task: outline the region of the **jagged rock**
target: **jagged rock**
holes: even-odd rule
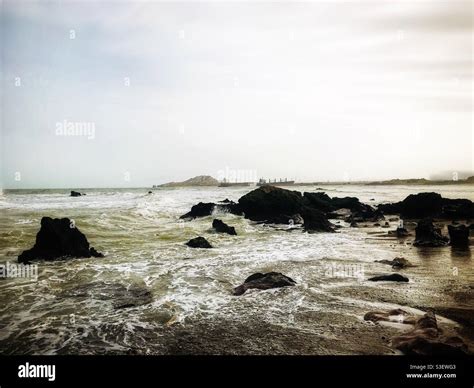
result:
[[[204,238],[200,236],[199,236],[187,242],[186,245],[192,248],[212,248],[212,245]]]
[[[398,274],[389,274],[385,275],[381,275],[369,278],[368,280],[371,281],[388,281],[405,282],[409,282],[409,279],[406,277],[402,275]]]
[[[419,221],[415,229],[416,235],[414,246],[423,247],[438,247],[447,245],[448,241],[448,238],[443,236],[440,229],[435,227],[431,219],[427,218]]]
[[[199,217],[203,217],[211,215],[215,208],[216,204],[212,203],[206,203],[200,202],[196,205],[192,206],[191,211],[181,216],[180,219],[193,219]]]
[[[221,220],[219,219],[214,219],[212,225],[212,226],[217,232],[222,233],[226,233],[230,235],[237,235],[237,234],[234,227],[231,227],[229,226]]]
[[[292,215],[300,213],[303,206],[303,201],[301,193],[267,185],[254,190],[243,196],[238,200],[240,209],[244,213],[246,218],[255,221],[263,221],[271,223],[281,223],[282,219],[288,220]]]
[[[315,232],[334,232],[334,228],[330,222],[326,218],[325,214],[320,211],[308,207],[304,207],[301,212],[304,222],[303,226],[306,231]]]
[[[465,247],[469,245],[469,236],[470,232],[469,228],[465,225],[448,225],[448,229],[450,240],[450,245],[456,247]]]
[[[250,276],[245,280],[243,284],[235,288],[234,287],[233,295],[240,295],[244,294],[247,290],[253,288],[263,290],[290,286],[294,286],[296,283],[294,280],[280,273],[274,272],[264,273],[256,273]]]
[[[83,257],[87,258],[94,257],[103,257],[103,255],[90,247],[86,237],[75,225],[69,218],[53,219],[49,217],[43,217],[41,221],[41,227],[36,236],[36,241],[34,247],[25,251],[18,256],[18,261],[22,263],[28,262],[36,259],[53,260],[63,257]]]
[[[399,336],[392,338],[392,343],[393,347],[401,351],[405,354],[412,355],[464,355],[467,351],[467,347],[461,338],[454,336],[444,336],[442,330],[438,328],[436,317],[433,312],[428,312],[416,322],[413,330]]]
[[[339,197],[330,198],[326,193],[312,193],[306,192],[302,195],[304,200],[308,206],[324,212],[330,212],[333,219],[336,214],[335,212],[341,209],[350,209],[352,218],[359,222],[368,221],[377,221],[384,218],[382,212],[375,209],[369,205],[360,202],[358,198],[354,197],[337,198]]]

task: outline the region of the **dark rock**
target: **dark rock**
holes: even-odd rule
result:
[[[332,202],[332,199],[324,192],[313,193],[305,192],[303,195],[304,200],[308,206],[324,212],[332,212],[338,209]]]
[[[82,196],[87,194],[83,194],[79,192],[73,191],[71,191],[70,194],[71,197],[77,197]]]
[[[383,275],[372,277],[367,280],[372,281],[388,281],[405,282],[409,282],[409,279],[406,277],[402,275],[398,274],[390,274],[386,275]]]
[[[192,248],[212,248],[212,245],[204,238],[200,236],[199,236],[187,242],[186,245]]]
[[[303,226],[306,231],[315,232],[333,232],[334,228],[330,222],[327,219],[324,213],[316,209],[311,208],[307,207],[304,207],[301,212],[304,222]]]
[[[54,260],[63,257],[83,257],[87,258],[94,257],[103,257],[103,254],[97,252],[94,248],[90,248],[89,243],[85,235],[81,233],[71,220],[67,218],[55,219],[48,217],[43,217],[41,221],[41,227],[36,236],[36,241],[34,247],[25,251],[18,256],[18,261],[22,263],[35,259]]]
[[[265,221],[271,223],[281,223],[282,218],[287,220],[292,215],[300,213],[303,206],[303,199],[301,193],[267,185],[254,190],[243,196],[239,200],[239,204],[240,210],[244,213],[246,218],[255,221]]]
[[[448,225],[448,229],[450,240],[450,244],[451,246],[460,247],[465,247],[469,245],[469,235],[470,231],[468,227],[465,225]]]
[[[334,212],[341,209],[350,209],[353,218],[357,218],[363,221],[377,221],[383,218],[383,214],[369,205],[360,202],[358,198],[354,197],[349,197],[337,198],[339,197],[330,198],[326,193],[313,193],[305,192],[302,197],[308,206],[324,212],[328,212],[334,215]]]
[[[458,219],[466,219],[474,217],[474,203],[467,199],[454,199],[442,198],[440,194],[434,193],[421,193],[410,195],[401,202],[385,204],[381,204],[377,207],[385,214],[399,214],[406,218],[419,219],[428,217],[433,218]]]
[[[214,210],[216,205],[213,203],[205,203],[201,202],[196,205],[192,206],[191,211],[181,216],[180,219],[193,219],[199,217],[203,217],[211,215]]]
[[[393,269],[401,269],[409,267],[413,267],[413,266],[407,259],[400,257],[396,257],[395,259],[391,260],[380,260],[375,262],[391,265]]]
[[[250,276],[245,280],[243,284],[235,288],[234,287],[233,295],[240,295],[244,294],[247,290],[253,288],[263,290],[290,286],[294,286],[296,283],[294,280],[280,273],[274,272],[264,273],[256,273]]]
[[[396,337],[392,338],[392,343],[393,347],[408,355],[463,355],[467,353],[467,347],[461,338],[454,336],[444,336],[442,330],[438,328],[436,317],[433,312],[428,312],[415,323],[413,330]]]
[[[237,234],[234,227],[231,227],[229,226],[221,220],[219,219],[214,219],[212,225],[212,226],[217,232],[222,233],[226,233],[230,235],[237,235]]]
[[[406,228],[402,227],[397,227],[396,232],[397,237],[400,238],[406,237],[410,235],[410,234]]]
[[[356,221],[351,221],[350,223],[350,227],[357,227],[358,225]]]
[[[439,247],[447,245],[448,241],[447,237],[442,236],[440,229],[435,227],[431,219],[427,218],[419,221],[415,229],[416,235],[414,246],[425,247]]]
[[[474,203],[467,199],[451,199],[443,198],[443,210],[441,216],[446,219],[468,219],[474,217]]]
[[[376,223],[372,226],[379,227],[382,225],[380,223]]]
[[[148,194],[152,194],[152,191],[148,191]]]

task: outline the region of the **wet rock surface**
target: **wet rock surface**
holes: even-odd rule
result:
[[[405,354],[412,355],[459,355],[466,354],[468,349],[463,340],[457,336],[446,336],[438,326],[434,312],[428,312],[421,318],[417,320],[412,330],[396,337],[392,338],[392,343],[393,347],[401,351]]]
[[[221,220],[219,219],[214,219],[212,225],[212,226],[217,232],[221,233],[225,233],[231,235],[237,235],[235,228],[228,225]]]
[[[257,289],[264,290],[274,288],[278,288],[290,286],[294,286],[296,283],[294,280],[280,273],[274,272],[267,273],[256,273],[250,276],[245,280],[243,284],[233,289],[233,294],[237,296],[243,294],[249,289]]]
[[[369,278],[370,279],[367,280],[376,282],[377,281],[385,281],[404,282],[409,282],[409,279],[405,276],[398,274],[386,274],[384,275],[380,275]]]
[[[448,245],[448,238],[442,235],[441,229],[434,226],[432,219],[427,218],[418,222],[418,223],[415,229],[416,235],[415,239],[414,246],[425,247],[440,247]]]
[[[204,248],[208,249],[213,247],[212,246],[204,237],[199,236],[190,240],[186,243],[187,246],[193,248]]]
[[[86,237],[75,225],[75,223],[68,218],[55,219],[48,217],[43,217],[41,221],[41,226],[39,231],[36,236],[36,241],[34,247],[25,251],[18,256],[18,261],[22,263],[37,259],[49,260],[53,260],[65,257],[82,257],[86,258],[95,257],[103,257],[103,255],[90,247]]]
[[[468,226],[464,225],[448,225],[448,229],[450,241],[450,245],[456,247],[467,247],[469,244],[469,237],[470,231]]]

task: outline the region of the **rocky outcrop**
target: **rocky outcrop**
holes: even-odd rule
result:
[[[103,257],[103,255],[90,247],[86,237],[75,225],[75,223],[68,218],[54,219],[47,217],[43,217],[41,221],[41,226],[39,231],[36,236],[36,241],[34,247],[19,254],[18,261],[22,263],[28,262],[36,259],[53,260],[64,257],[83,257],[87,258],[94,257]]]
[[[248,219],[255,221],[264,221],[270,223],[282,223],[281,220],[284,219],[288,220],[292,215],[300,213],[304,205],[302,196],[300,192],[288,190],[267,185],[258,188],[241,197],[238,202],[241,210]]]
[[[216,204],[212,203],[206,203],[200,202],[196,205],[192,206],[191,210],[187,213],[181,216],[180,219],[193,219],[199,217],[203,217],[211,215],[214,210],[216,206]]]
[[[456,199],[442,198],[440,194],[432,192],[430,193],[422,193],[410,195],[401,202],[379,205],[378,208],[385,214],[399,214],[405,218],[417,219],[428,218],[463,219],[474,218],[474,203],[467,199]]]
[[[261,273],[256,273],[250,276],[245,280],[243,284],[235,288],[234,289],[233,294],[237,296],[245,293],[249,289],[257,289],[264,290],[273,288],[277,288],[290,286],[294,286],[296,283],[294,280],[280,273],[276,272],[270,272],[265,274]]]
[[[402,275],[398,274],[389,274],[385,275],[381,275],[369,278],[368,280],[371,281],[386,281],[405,282],[409,282],[409,279],[406,277]]]
[[[432,219],[427,218],[419,221],[415,229],[416,235],[414,246],[423,247],[439,247],[444,246],[448,244],[448,238],[442,235],[440,229],[435,227],[433,223]]]
[[[237,235],[235,228],[228,225],[221,220],[219,219],[214,219],[212,225],[212,226],[217,232],[222,233],[226,233],[230,235]]]
[[[210,176],[206,175],[200,175],[202,176],[197,176],[181,182],[171,182],[160,185],[158,186],[161,187],[182,187],[203,186],[218,186],[220,182],[216,179]]]
[[[199,236],[190,240],[186,243],[186,245],[192,248],[212,248],[212,245],[203,237]]]
[[[318,192],[319,193],[313,193],[305,192],[303,196],[304,200],[309,207],[314,208],[323,212],[330,214],[331,218],[337,218],[337,211],[344,209],[348,209],[352,212],[350,216],[351,220],[358,222],[371,221],[377,221],[384,218],[382,212],[375,209],[371,206],[360,202],[358,198],[354,197],[349,197],[337,198],[339,197],[330,198],[327,194]]]
[[[467,247],[469,244],[469,237],[470,231],[468,226],[464,225],[448,225],[448,229],[450,240],[450,245],[456,247]]]
[[[408,355],[464,355],[467,351],[467,347],[460,337],[443,335],[443,331],[438,328],[437,321],[434,313],[428,312],[421,318],[417,320],[412,330],[404,334],[397,336],[392,339],[392,346],[397,349]]]

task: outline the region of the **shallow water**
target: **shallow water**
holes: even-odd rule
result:
[[[83,190],[88,196],[70,198],[68,190],[10,191],[0,197],[0,262],[15,262],[19,253],[31,247],[43,216],[72,218],[91,244],[107,257],[38,263],[38,279],[0,279],[0,286],[3,302],[0,308],[0,352],[6,354],[88,354],[107,353],[146,354],[215,353],[296,354],[393,354],[386,336],[405,329],[406,325],[375,325],[363,321],[363,315],[370,310],[409,306],[419,313],[428,309],[448,309],[454,307],[473,311],[472,297],[474,274],[470,250],[457,252],[449,247],[419,249],[412,246],[413,236],[401,241],[388,236],[387,232],[396,228],[398,221],[391,221],[390,228],[376,227],[370,222],[366,227],[350,228],[343,221],[337,234],[308,234],[297,228],[260,225],[230,214],[219,214],[187,222],[180,221],[179,217],[200,201],[215,202],[228,198],[235,201],[253,188],[197,188],[157,189],[149,196],[146,189]],[[370,204],[401,200],[411,193],[434,190],[445,197],[474,199],[474,194],[470,186],[352,186],[321,186],[331,196],[355,196]],[[253,272],[280,271],[298,281],[295,287],[264,291],[251,290],[241,297],[232,296],[231,291]],[[391,268],[374,260],[391,259],[401,255],[417,266],[400,271],[411,279],[407,284],[366,282],[371,275],[393,272]],[[116,308],[118,303],[130,297],[129,290],[145,288],[151,291],[152,301],[137,307]],[[238,236],[215,234],[210,227],[214,216],[237,228]],[[187,248],[183,243],[199,235],[207,238],[215,248],[208,250]],[[456,331],[459,324],[439,316],[443,325]],[[316,187],[294,187],[295,191],[315,191]]]

